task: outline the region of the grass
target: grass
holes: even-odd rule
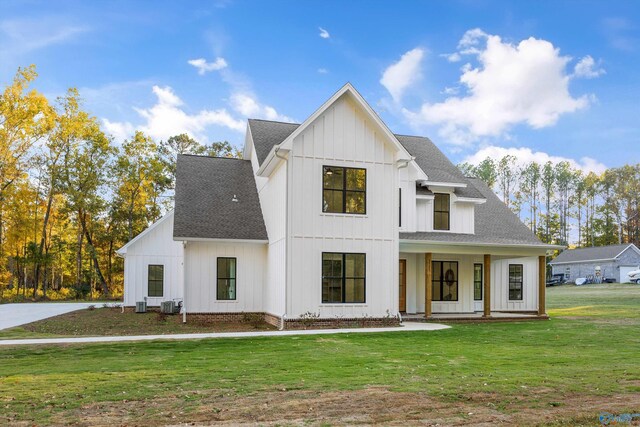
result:
[[[386,423],[402,418],[405,424],[416,424],[410,408],[439,408],[437,401],[445,403],[437,414],[445,425],[481,413],[491,422],[508,418],[512,424],[594,424],[598,411],[613,407],[630,412],[638,412],[640,389],[640,317],[636,312],[640,302],[640,285],[596,285],[592,286],[550,288],[547,295],[551,321],[508,323],[460,324],[448,330],[429,332],[406,332],[189,341],[0,348],[0,423],[50,424],[83,419],[85,424],[104,423],[113,415],[118,422],[161,424],[203,420],[262,421],[285,421],[295,412],[306,422],[349,423],[354,414],[371,414],[365,421]],[[415,402],[406,410],[390,419],[378,418],[398,402],[397,395]],[[310,404],[312,396],[324,396],[323,404]],[[348,401],[357,402],[364,392],[368,397],[350,409]],[[294,402],[302,399],[306,410],[297,410]],[[317,405],[323,408],[321,414],[307,408]],[[333,408],[331,396],[341,396]],[[278,406],[278,395],[287,403]],[[389,404],[385,400],[389,394],[394,397]]]
[[[170,316],[163,315],[157,312],[135,313],[128,311],[122,313],[120,308],[97,308],[92,310],[85,309],[42,320],[18,327],[0,331],[0,340],[7,339],[54,337],[85,336],[138,335],[155,335],[193,333],[242,331],[247,330],[266,330],[275,328],[262,321],[256,321],[252,319],[246,323],[221,322],[217,323],[200,323],[192,321],[185,324],[182,323],[182,317],[178,315]]]

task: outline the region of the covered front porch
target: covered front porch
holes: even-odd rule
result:
[[[404,319],[416,320],[465,321],[492,320],[524,320],[546,318],[545,295],[546,271],[546,248],[519,245],[503,246],[460,244],[434,242],[400,241],[399,290],[399,309]]]

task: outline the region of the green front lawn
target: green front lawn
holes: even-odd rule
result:
[[[598,412],[640,412],[640,315],[640,285],[597,285],[581,287],[548,288],[550,321],[507,323],[459,324],[441,331],[259,338],[7,348],[0,347],[0,423],[28,422],[38,424],[73,422],[88,424],[120,423],[139,424],[162,424],[188,421],[328,424],[377,423],[419,424],[427,419],[446,425],[456,422],[526,424],[597,424]]]

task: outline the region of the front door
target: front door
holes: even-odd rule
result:
[[[474,279],[474,311],[483,311],[484,307],[483,302],[483,282],[484,278],[483,271],[483,264],[477,263],[474,266],[473,281]]]
[[[401,259],[399,266],[399,312],[406,312],[406,260]]]

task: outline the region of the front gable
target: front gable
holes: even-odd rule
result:
[[[319,121],[323,122],[323,130],[327,132],[327,137],[331,137],[333,142],[333,148],[325,147],[329,154],[345,160],[350,160],[349,156],[357,154],[353,151],[356,147],[349,144],[354,138],[367,139],[367,132],[373,133],[376,141],[382,141],[393,154],[392,162],[410,162],[413,156],[409,153],[351,84],[347,83],[287,137],[280,143],[273,146],[256,174],[263,176],[269,176],[280,160],[284,160],[300,141],[300,134],[307,133],[308,127],[315,127]],[[371,159],[376,155],[374,147],[360,146]]]

